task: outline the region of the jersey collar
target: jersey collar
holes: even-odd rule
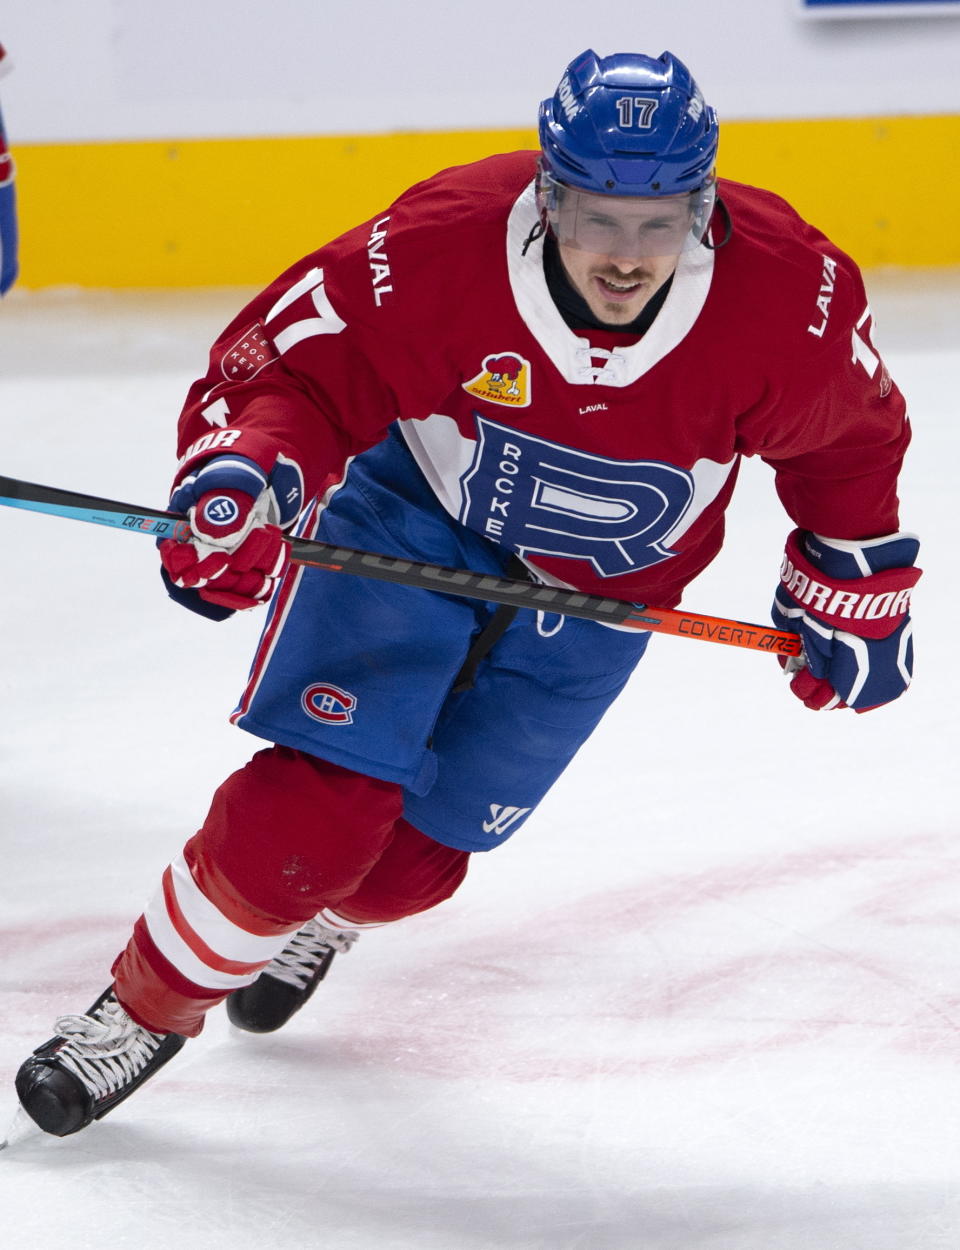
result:
[[[549,292],[543,265],[544,237],[534,240],[522,251],[537,213],[535,185],[532,181],[517,199],[509,215],[507,233],[507,261],[513,297],[522,319],[567,383],[626,387],[640,378],[677,346],[690,332],[705,303],[713,275],[714,251],[702,246],[681,254],[668,296],[648,331],[639,342],[609,351],[592,347],[582,331],[578,333],[568,327]]]

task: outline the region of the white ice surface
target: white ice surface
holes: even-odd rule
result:
[[[789,695],[773,658],[682,639],[657,638],[621,700],[522,833],[497,853],[477,858],[458,897],[433,912],[363,938],[287,1030],[263,1039],[231,1031],[221,1010],[159,1077],[106,1119],[72,1139],[33,1138],[0,1153],[0,1244],[13,1250],[259,1250],[293,1246],[373,1250],[955,1250],[960,1243],[960,854],[956,824],[956,510],[957,278],[873,277],[879,344],[912,406],[916,441],[903,482],[904,525],[923,534],[926,573],[916,595],[917,681],[905,700],[868,716],[807,712]],[[63,1012],[84,1010],[109,980],[109,966],[165,865],[202,820],[212,788],[259,744],[227,723],[260,623],[249,617],[214,626],[167,602],[148,538],[0,508],[0,1121],[12,1116],[14,1070]],[[0,307],[0,473],[147,504],[164,503],[175,413],[215,334],[242,302],[237,292],[136,295],[15,294]],[[787,524],[764,465],[745,465],[724,554],[686,596],[697,611],[765,622]]]

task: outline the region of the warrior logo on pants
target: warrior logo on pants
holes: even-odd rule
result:
[[[483,822],[482,827],[484,832],[499,835],[505,834],[511,826],[531,811],[530,807],[507,806],[496,804],[490,804],[489,808],[491,815],[491,819]]]

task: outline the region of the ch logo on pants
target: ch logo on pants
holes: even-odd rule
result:
[[[499,835],[505,834],[511,826],[531,811],[531,807],[506,806],[495,804],[490,804],[491,819],[482,823],[483,832]]]
[[[357,697],[330,683],[315,683],[305,689],[301,697],[301,705],[306,714],[314,719],[327,724],[340,725],[353,723],[353,712],[357,705]]]

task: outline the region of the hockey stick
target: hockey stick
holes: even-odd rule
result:
[[[292,563],[481,600],[556,613],[641,630],[665,633],[789,656],[802,652],[797,634],[728,619],[632,604],[624,601],[536,583],[428,564],[295,537],[288,539]],[[0,476],[0,504],[165,538],[183,539],[191,533],[186,519],[180,515]]]

